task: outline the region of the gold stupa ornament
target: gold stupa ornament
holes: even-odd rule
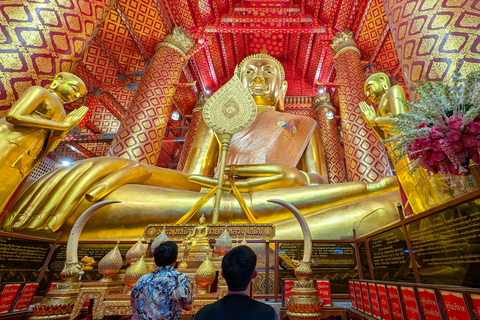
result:
[[[144,255],[142,255],[138,261],[132,263],[125,273],[125,279],[124,277],[125,285],[129,287],[133,287],[135,285],[139,278],[148,273],[148,271],[149,271],[144,259]]]
[[[141,258],[144,253],[146,250],[146,245],[142,243],[142,239],[140,236],[140,238],[128,251],[126,255],[126,260],[128,264],[130,264],[135,261]]]
[[[216,271],[213,264],[207,255],[207,256],[206,260],[202,263],[195,273],[195,279],[196,283],[199,287],[199,294],[207,294],[209,290],[209,286],[214,282],[216,275]]]
[[[150,249],[153,254],[155,250],[161,243],[169,241],[169,239],[167,235],[166,234],[165,228],[164,226],[162,233],[159,234],[153,241]]]
[[[223,86],[208,99],[203,109],[203,117],[208,127],[221,135],[221,156],[215,203],[213,211],[213,225],[218,222],[219,211],[225,168],[226,156],[232,136],[250,126],[255,120],[257,113],[257,106],[252,96],[244,86],[236,72],[233,77]]]
[[[215,244],[215,247],[216,251],[223,255],[232,249],[232,240],[228,232],[226,226],[225,229],[223,233],[219,236]]]
[[[117,242],[116,246],[101,259],[98,265],[98,272],[104,276],[100,281],[111,281],[111,276],[117,273],[123,265],[123,260],[120,252],[118,246],[119,245]]]

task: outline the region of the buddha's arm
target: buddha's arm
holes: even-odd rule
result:
[[[375,202],[372,196],[379,195],[398,190],[397,177],[387,177],[375,183],[369,184],[358,182],[260,191],[249,194],[244,194],[245,199],[259,223],[275,223],[280,220],[291,218],[291,213],[279,206],[265,201],[269,199],[282,199],[295,205],[304,214],[316,213],[315,211],[351,202],[356,200],[365,199],[366,206],[377,202],[377,207],[365,210],[349,205],[333,208],[327,216],[319,214],[309,222],[313,233],[317,235],[325,231],[326,225],[331,226],[332,238],[336,239],[340,230],[351,236],[352,229],[362,217],[376,209],[385,207],[385,200]],[[109,194],[106,199],[122,199],[122,203],[101,208],[89,221],[82,232],[82,239],[108,239],[120,237],[134,237],[143,234],[146,225],[153,223],[174,223],[191,208],[204,193],[165,189],[134,185],[126,185]],[[223,199],[226,208],[231,208],[220,214],[220,222],[237,223],[249,223],[243,211],[234,197],[228,197]],[[91,203],[84,201],[68,219],[64,234],[68,235],[67,228],[74,224],[77,218]],[[205,214],[207,222],[211,221],[211,210],[214,202],[212,198],[200,211],[197,215]],[[290,220],[287,230],[291,230],[297,225]],[[401,200],[397,192],[394,204]],[[392,221],[381,221],[385,224]],[[354,218],[361,213],[361,217]],[[292,238],[284,234],[285,238]]]
[[[202,119],[195,134],[195,138],[190,149],[189,154],[184,167],[183,172],[189,174],[204,176],[213,176],[214,170],[217,164],[219,152],[219,143],[214,133],[206,124]]]
[[[317,127],[314,132],[300,161],[298,168],[308,174],[311,184],[319,184],[328,183],[326,177],[328,177],[327,166],[326,168],[325,158],[323,145],[318,127]]]
[[[41,87],[34,86],[26,90],[14,104],[7,114],[6,119],[9,122],[15,125],[22,126],[36,127],[48,129],[64,131],[69,129],[69,127],[66,123],[58,122],[48,119],[41,118],[36,116],[32,116],[32,114],[41,103],[47,103],[54,108],[62,108],[63,113],[63,107],[52,95],[49,91]]]
[[[395,127],[391,122],[391,116],[395,114],[406,113],[408,110],[405,104],[406,98],[403,88],[399,85],[395,85],[388,90],[383,96],[379,104],[378,116],[373,119],[375,123],[383,132],[387,133],[392,133]]]

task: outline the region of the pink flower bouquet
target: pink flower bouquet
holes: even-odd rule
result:
[[[447,85],[441,82],[424,82],[415,90],[420,100],[415,103],[407,101],[405,103],[409,109],[407,113],[393,115],[391,121],[394,125],[397,135],[384,141],[388,143],[393,143],[397,160],[407,156],[412,162],[411,172],[416,170],[420,166],[424,167],[429,173],[437,173],[459,175],[466,173],[470,160],[480,164],[480,72],[473,72],[467,75],[466,79],[462,81],[457,69],[453,78],[453,85]]]

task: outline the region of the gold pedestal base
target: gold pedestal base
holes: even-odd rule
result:
[[[74,282],[63,282],[55,285],[55,286],[39,304],[35,305],[33,309],[34,315],[31,319],[36,320],[42,320],[51,319],[53,320],[68,319],[74,307],[76,301],[76,297],[80,290],[81,284]]]

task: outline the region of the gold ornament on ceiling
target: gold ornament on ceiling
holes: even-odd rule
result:
[[[361,55],[361,54],[356,44],[354,39],[355,37],[352,31],[348,30],[346,31],[336,33],[334,37],[330,46],[335,56],[335,58],[342,52],[346,50],[353,50],[357,52],[357,53]]]

